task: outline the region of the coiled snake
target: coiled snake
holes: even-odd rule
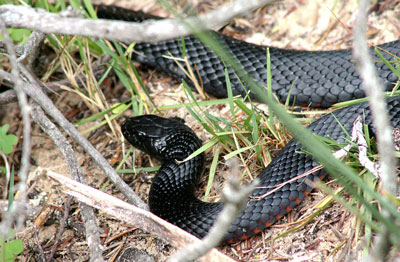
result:
[[[149,198],[150,210],[157,215],[199,237],[203,237],[214,223],[216,217],[223,207],[223,203],[208,203],[198,200],[193,192],[203,167],[203,155],[178,164],[175,160],[182,160],[201,146],[201,142],[190,128],[177,119],[167,119],[152,115],[129,118],[122,126],[122,131],[127,140],[133,145],[159,159],[163,164],[152,183]],[[271,59],[272,89],[282,103],[289,97],[290,102],[300,105],[328,107],[335,103],[365,96],[360,87],[361,81],[351,61],[351,50],[324,51],[312,52],[270,48]],[[246,208],[236,219],[224,241],[233,242],[254,235],[275,222],[301,202],[312,188],[301,178],[286,184],[272,194],[254,201],[249,201]],[[262,187],[257,189],[252,193],[252,197],[260,197],[272,188],[318,165],[309,154],[300,153],[303,147],[293,139],[259,176]],[[186,54],[191,66],[196,67],[206,92],[217,97],[226,97],[225,63],[193,36],[184,37]],[[344,143],[346,134],[343,128],[349,132],[357,115],[363,115],[365,124],[371,125],[371,114],[367,103],[361,103],[332,112],[309,125],[309,130],[318,135],[331,138]],[[190,81],[173,60],[167,58],[163,55],[181,57],[182,44],[181,40],[171,40],[154,44],[136,43],[134,59],[157,68],[178,79]],[[215,33],[215,37],[223,43],[229,52],[258,83],[266,83],[266,48]],[[157,18],[121,8],[110,6],[97,6],[97,13],[99,18],[139,21],[149,18]],[[378,74],[385,82],[385,86],[389,91],[398,78],[382,61],[375,63]],[[395,127],[400,127],[400,97],[387,99],[391,123]],[[393,55],[400,57],[400,40],[380,45],[386,59],[391,60]],[[237,78],[232,69],[227,67],[234,95],[246,95],[246,89]],[[322,177],[325,173],[318,171],[307,176],[309,180],[313,181]],[[371,53],[378,62],[379,60],[371,48]],[[371,134],[375,129],[370,125]]]

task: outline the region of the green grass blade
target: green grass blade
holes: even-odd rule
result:
[[[203,201],[207,201],[210,192],[214,181],[215,174],[218,163],[218,161],[221,150],[222,149],[218,148],[217,149],[214,154],[212,162],[210,168],[209,177],[208,175],[208,180],[204,196]]]

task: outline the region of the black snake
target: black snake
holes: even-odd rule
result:
[[[201,146],[201,142],[190,128],[186,126],[178,119],[167,119],[152,115],[129,118],[122,126],[123,134],[131,144],[159,159],[163,164],[153,181],[149,197],[149,203],[151,211],[170,222],[199,237],[203,237],[215,221],[216,217],[223,207],[223,203],[206,203],[197,199],[193,192],[202,170],[203,156],[198,156],[191,160],[178,164],[175,160],[182,160]],[[361,81],[351,60],[351,50],[321,51],[300,51],[275,48],[270,48],[272,81],[272,89],[282,103],[288,98],[293,104],[310,106],[328,107],[335,103],[365,96],[361,89]],[[229,243],[254,235],[275,222],[302,201],[311,189],[301,178],[288,183],[274,193],[255,201],[249,201],[246,208],[236,219],[225,239]],[[293,139],[259,176],[262,187],[252,193],[253,198],[262,196],[272,188],[318,165],[309,154],[300,153],[303,147]],[[225,77],[225,63],[193,36],[184,37],[186,54],[191,66],[197,70],[205,91],[217,97],[227,96]],[[139,43],[135,45],[134,59],[147,65],[157,68],[178,79],[184,79],[190,83],[190,79],[181,71],[174,60],[165,57],[165,55],[181,57],[182,43],[181,38],[153,44]],[[366,102],[338,110],[321,118],[309,126],[310,131],[321,136],[332,138],[339,142],[345,142],[346,132],[342,129],[349,131],[357,115],[363,115],[366,124],[371,125],[371,114]],[[266,47],[251,44],[216,33],[213,36],[224,45],[229,52],[256,81],[265,85],[266,81]],[[155,17],[117,7],[100,5],[96,7],[98,17],[136,22]],[[372,48],[371,50],[379,76],[384,80],[387,90],[391,89],[398,78],[376,55]],[[400,127],[400,97],[387,99],[391,123],[395,127]],[[386,51],[381,53],[388,60],[400,56],[400,40],[380,45],[379,48]],[[246,96],[246,90],[229,66],[227,66],[234,95]],[[312,181],[321,178],[324,174],[321,170],[306,176]],[[371,133],[374,134],[374,128],[370,125]]]

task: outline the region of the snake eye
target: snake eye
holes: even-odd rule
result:
[[[123,124],[121,128],[124,136],[133,146],[157,158],[160,156],[161,152],[165,149],[166,139],[173,132],[179,128],[185,127],[183,123],[174,119],[168,119],[153,115],[143,115],[141,116],[133,117],[126,120]]]
[[[140,136],[137,130],[138,124],[139,124],[138,121],[137,122],[135,118],[130,118],[125,121],[121,127],[122,132],[124,136],[129,142],[131,144],[136,147],[137,147],[139,142],[140,142]]]
[[[124,136],[134,147],[141,150],[163,162],[167,159],[165,157],[165,152],[169,151],[171,148],[175,148],[173,155],[168,155],[172,158],[182,160],[188,156],[188,151],[190,151],[191,147],[187,145],[189,140],[193,142],[193,146],[197,148],[201,145],[201,141],[197,138],[191,129],[184,124],[182,119],[174,118],[164,118],[153,115],[144,115],[127,119],[123,124],[121,128]]]

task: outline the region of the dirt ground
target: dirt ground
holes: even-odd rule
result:
[[[219,247],[221,251],[240,261],[352,261],[361,259],[364,242],[363,237],[355,230],[357,221],[345,208],[334,202],[325,209],[308,224],[286,234],[285,233],[297,226],[291,223],[311,215],[311,209],[329,197],[317,190],[310,194],[304,202],[276,225],[256,236],[231,246]],[[274,3],[243,17],[236,19],[223,29],[223,33],[249,42],[283,48],[314,50],[331,50],[351,47],[353,24],[357,8],[357,0],[287,0]],[[35,171],[40,167],[65,175],[70,176],[63,157],[50,139],[34,123],[32,133],[32,167],[29,184],[29,203],[33,209],[24,229],[17,233],[17,237],[23,241],[25,248],[18,261],[39,261],[43,253],[48,254],[54,244],[62,219],[64,207],[67,197],[54,182],[43,176],[37,176]],[[164,241],[153,237],[148,233],[96,211],[98,223],[102,231],[101,237],[104,245],[104,257],[110,261],[114,261],[114,255],[124,248],[133,247],[144,251],[156,261],[164,261],[175,249]],[[378,44],[398,39],[400,35],[400,1],[386,0],[381,2],[380,8],[372,10],[369,19],[367,32],[370,44]],[[70,213],[61,242],[55,254],[56,261],[88,261],[88,253],[82,221],[76,201],[72,201]],[[173,81],[167,76],[150,69],[138,66],[140,76],[152,92],[152,96],[157,105],[175,104],[187,100],[178,82]],[[115,168],[121,159],[121,143],[118,135],[114,135],[108,127],[102,127],[85,135]],[[83,150],[70,139],[80,163],[88,179],[89,185],[120,198],[124,198]],[[90,111],[78,96],[70,92],[64,92],[52,96],[53,101],[69,120],[74,123],[90,115]],[[132,186],[141,197],[146,200],[153,173],[141,173],[137,176],[126,174],[121,175],[125,182]],[[0,124],[9,123],[11,127],[10,132],[20,136],[22,127],[18,104],[1,105],[1,111],[6,112]],[[100,1],[108,4],[112,3],[162,16],[169,16],[160,6],[149,0],[139,1]],[[190,116],[185,109],[163,111],[164,116],[179,116],[192,126],[202,140],[207,141],[210,137]],[[223,1],[195,1],[190,1],[197,12],[206,12],[219,6]],[[103,90],[109,101],[118,100],[124,91],[114,89],[109,91]],[[209,106],[208,111],[217,115],[226,113],[229,109],[219,106]],[[12,156],[12,162],[18,166],[21,149],[20,143]],[[214,188],[213,197],[218,199],[218,188]],[[81,132],[91,126],[85,125],[78,127]],[[141,155],[144,159],[143,164],[148,163],[147,157]],[[333,182],[332,188],[338,188]]]

